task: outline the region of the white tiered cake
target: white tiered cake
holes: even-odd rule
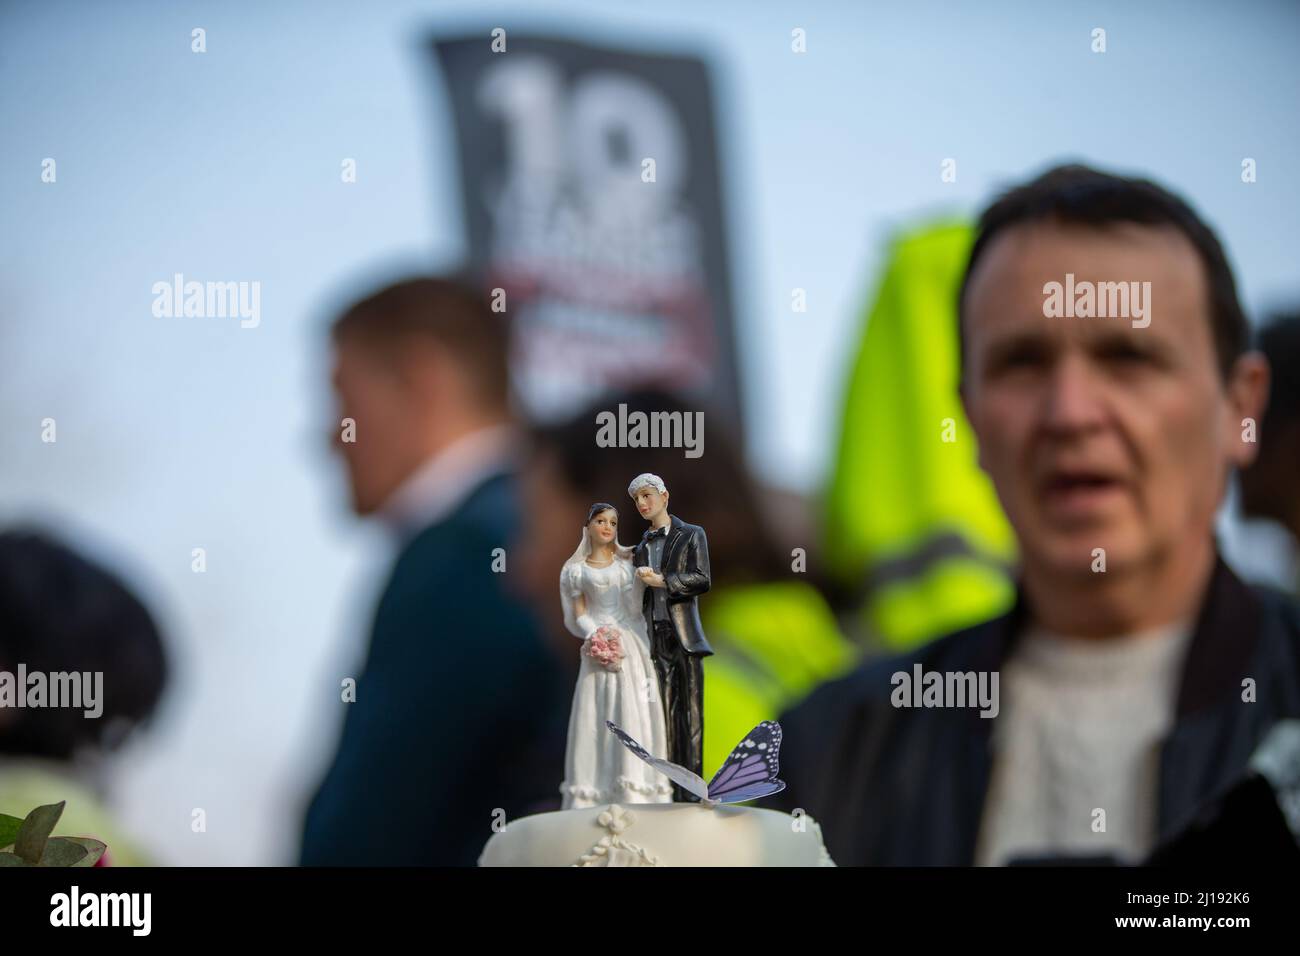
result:
[[[535,814],[511,822],[489,840],[479,860],[479,866],[834,866],[824,846],[819,825],[811,819],[764,809],[721,805],[710,807],[694,803],[660,803],[656,804],[611,804],[600,807]]]
[[[709,783],[683,767],[652,755],[613,723],[606,726],[629,751],[702,802],[620,802],[532,815],[513,821],[489,840],[478,862],[482,866],[834,866],[824,845],[819,825],[809,816],[731,805],[780,791],[785,786],[777,777],[781,730],[777,723],[764,720],[738,744]]]

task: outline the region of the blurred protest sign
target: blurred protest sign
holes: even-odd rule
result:
[[[696,57],[628,52],[560,39],[484,30],[476,35],[433,40],[433,51],[444,75],[455,123],[470,267],[512,317],[512,378],[526,410],[543,422],[562,418],[609,391],[653,384],[666,386],[724,416],[739,435],[740,403],[727,248],[723,220],[711,88],[705,63]]]

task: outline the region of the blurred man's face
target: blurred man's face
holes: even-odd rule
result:
[[[991,242],[970,280],[966,297],[964,404],[979,442],[981,464],[991,478],[1018,537],[1026,561],[1049,571],[1091,573],[1094,548],[1104,548],[1108,572],[1164,559],[1191,541],[1208,540],[1229,466],[1245,464],[1255,446],[1242,442],[1242,414],[1254,414],[1239,389],[1225,389],[1217,370],[1204,269],[1192,245],[1174,229],[1119,225],[1102,230],[1045,223],[1013,227]],[[1148,325],[1136,328],[1128,317],[1046,317],[1044,284],[1066,282],[1067,272],[1080,282],[1149,281]]]
[[[412,433],[414,404],[410,389],[393,364],[370,346],[352,340],[336,345],[332,383],[338,400],[333,442],[341,454],[348,473],[354,512],[367,516],[378,509],[420,462],[423,453]],[[355,419],[355,442],[343,441],[343,418]]]

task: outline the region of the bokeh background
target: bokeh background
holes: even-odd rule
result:
[[[159,719],[118,757],[103,785],[121,822],[161,863],[287,864],[295,852],[302,800],[335,746],[338,675],[358,656],[390,542],[348,513],[342,473],[330,456],[327,324],[343,297],[388,277],[455,266],[467,252],[451,109],[429,40],[502,26],[616,47],[702,57],[713,81],[747,465],[760,483],[812,508],[830,479],[849,368],[892,234],[915,223],[972,216],[997,188],[1065,158],[1153,176],[1190,199],[1222,235],[1252,316],[1295,301],[1300,225],[1299,151],[1300,6],[1281,3],[1097,3],[1066,8],[1032,3],[596,3],[341,2],[207,3],[186,2],[12,2],[0,7],[0,426],[0,523],[47,526],[128,579],[159,618],[175,666]],[[155,319],[151,286],[174,275],[261,282],[261,324],[253,330],[223,319]],[[1252,576],[1293,581],[1289,552],[1275,530],[1240,523],[1227,508],[1223,521],[1229,556]],[[357,159],[357,183],[340,183],[340,161]],[[39,441],[44,418],[58,421],[58,443]],[[207,573],[191,572],[192,548],[207,549]],[[207,53],[191,53],[192,28],[206,29]],[[807,53],[790,52],[793,28],[807,31]],[[41,182],[44,158],[57,159],[57,184]],[[793,288],[806,289],[807,313],[791,313]],[[1257,161],[1258,182],[1241,182],[1244,157]],[[206,809],[207,832],[191,831],[193,807]],[[1107,30],[1106,53],[1091,51],[1093,28]],[[940,180],[944,159],[956,159],[956,181]]]

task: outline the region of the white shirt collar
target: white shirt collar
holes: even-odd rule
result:
[[[518,430],[510,423],[478,429],[459,438],[425,461],[389,496],[379,510],[378,517],[398,536],[405,539],[446,518],[480,485],[490,477],[508,470],[514,462],[519,440]]]

